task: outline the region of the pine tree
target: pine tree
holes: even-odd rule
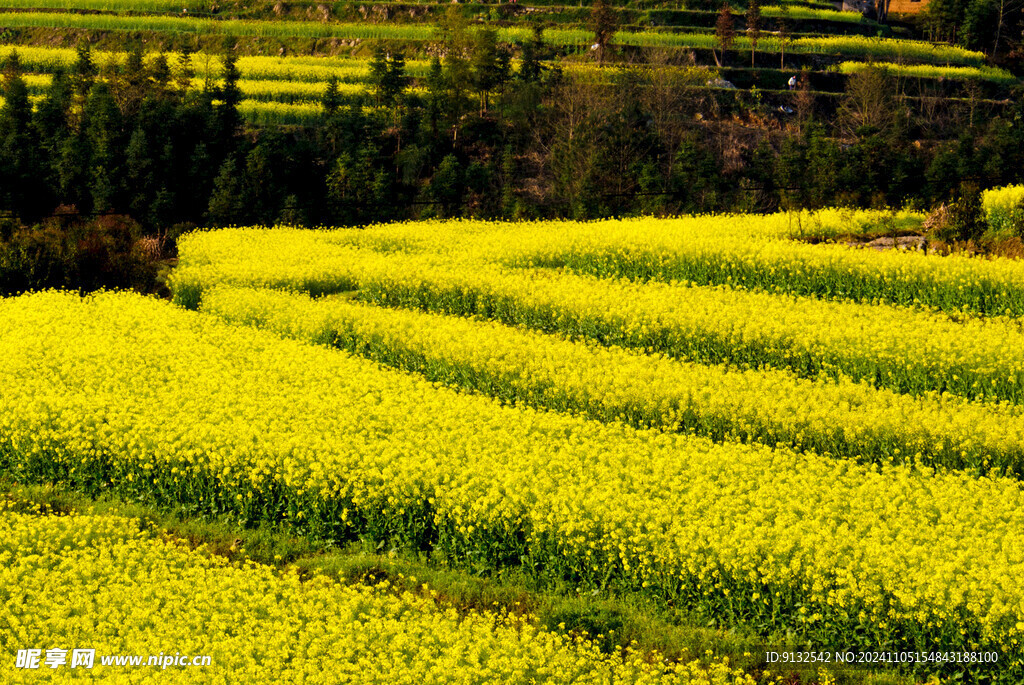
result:
[[[294,194],[286,196],[276,222],[277,224],[292,226],[304,226],[308,224],[306,214],[300,205],[298,197]]]
[[[90,190],[90,163],[91,153],[89,138],[83,130],[75,130],[61,142],[60,156],[55,166],[59,184],[61,203],[73,206],[79,213],[88,214],[92,212],[92,196]]]
[[[965,7],[962,24],[960,28],[959,41],[962,45],[970,49],[985,50],[993,41],[995,30],[999,23],[999,8],[996,0],[971,0]]]
[[[493,28],[486,27],[477,31],[471,62],[473,84],[480,97],[480,113],[484,114],[488,111],[490,91],[504,85],[508,78],[509,62],[507,52],[497,45],[497,33]]]
[[[21,75],[21,68],[17,53],[13,52],[7,61],[4,70],[3,105],[0,109],[0,206],[25,219],[31,219],[45,212],[45,180],[42,164],[42,154],[36,130],[32,125],[32,109],[27,86]]]
[[[430,198],[436,203],[436,208],[442,217],[451,217],[457,215],[465,190],[463,169],[455,155],[449,154],[443,158],[441,162],[430,181],[428,189]]]
[[[446,94],[446,85],[441,62],[436,53],[431,59],[426,79],[427,99],[427,115],[432,139],[436,140],[444,113],[445,107],[444,102]]]
[[[543,69],[541,58],[543,48],[543,26],[536,24],[533,28],[533,37],[523,45],[520,66],[517,76],[521,80],[530,83],[539,82]]]
[[[134,129],[128,143],[125,153],[125,165],[127,186],[129,190],[128,205],[132,215],[141,222],[151,228],[152,224],[148,217],[153,198],[154,187],[154,160],[146,132],[142,127],[138,126]]]
[[[405,58],[404,51],[397,47],[392,47],[387,56],[387,63],[383,81],[381,85],[385,102],[389,106],[394,106],[400,99],[407,84],[407,78],[405,72]]]
[[[325,116],[329,118],[335,115],[340,106],[341,102],[338,86],[338,80],[336,76],[332,75],[329,80],[321,100],[322,105],[324,109]]]
[[[372,145],[364,144],[353,154],[345,153],[339,156],[327,178],[327,191],[333,225],[357,225],[384,218],[389,214],[388,208],[392,201],[391,187],[387,174],[381,169],[376,168],[379,151]]]
[[[384,98],[384,83],[386,79],[387,71],[387,63],[386,50],[382,43],[377,42],[373,47],[371,58],[369,64],[369,82],[373,90],[374,102],[375,106],[382,106]]]
[[[228,153],[234,149],[235,137],[241,126],[241,117],[238,110],[242,97],[238,84],[240,73],[237,66],[237,59],[232,50],[228,50],[223,59],[223,83],[218,90],[218,96],[221,102],[217,115],[220,133],[222,149]]]
[[[72,85],[63,70],[58,70],[53,74],[50,87],[36,108],[33,119],[33,124],[40,141],[42,150],[46,158],[56,161],[60,156],[60,151],[64,141],[70,135],[69,116],[73,95]],[[50,164],[50,184],[54,186],[59,185],[54,172],[55,163]]]
[[[399,48],[378,43],[374,48],[373,55],[370,66],[370,82],[373,89],[376,105],[391,109],[392,127],[400,132],[401,104],[403,92],[406,86],[407,80],[405,73],[405,59],[404,52]]]
[[[790,42],[791,38],[791,34],[787,20],[788,10],[788,5],[782,4],[783,17],[779,19],[778,24],[778,31],[777,31],[780,48],[780,70],[785,69],[784,62],[786,48]]]
[[[92,58],[91,47],[88,41],[83,38],[78,44],[76,48],[76,60],[73,66],[72,71],[75,84],[75,89],[78,95],[84,98],[90,91],[97,74],[97,70]]]
[[[89,161],[89,187],[94,210],[98,212],[113,211],[118,207],[122,188],[123,132],[123,118],[108,85],[103,81],[97,81],[90,91],[84,110],[85,130],[91,154]]]
[[[151,92],[160,98],[167,97],[172,79],[171,69],[166,55],[160,52],[153,60],[146,73],[153,85]]]
[[[229,156],[221,166],[214,183],[207,210],[207,222],[212,225],[221,226],[236,224],[243,219],[243,199],[236,164],[233,156]]]
[[[3,75],[5,79],[12,79],[22,76],[23,70],[21,63],[20,56],[15,48],[9,55],[4,62],[3,67]]]
[[[472,43],[465,18],[457,6],[452,5],[439,25],[441,32],[441,44],[443,72],[444,94],[440,104],[443,113],[453,127],[453,138],[457,137],[458,123],[470,106],[466,94],[467,86],[471,84],[472,76],[468,58],[472,51]]]
[[[192,88],[192,83],[195,73],[193,65],[193,53],[190,46],[184,46],[179,55],[177,62],[177,73],[174,80],[176,87],[181,98],[185,99],[187,92]]]
[[[267,128],[262,130],[258,143],[250,150],[245,160],[244,183],[244,204],[250,220],[263,224],[272,223],[276,218],[285,188],[284,183],[287,173],[283,138],[276,128]]]
[[[148,93],[149,89],[148,74],[145,67],[142,46],[136,43],[128,53],[122,72],[113,84],[116,91],[115,97],[122,113],[129,118],[136,115],[141,107],[142,101]]]

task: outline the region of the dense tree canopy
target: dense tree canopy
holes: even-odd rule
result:
[[[237,108],[241,99],[236,62],[228,50],[221,80],[191,90],[192,73],[164,58],[143,60],[139,49],[130,51],[119,66],[100,73],[84,43],[69,71],[55,74],[52,86],[33,108],[16,56],[5,66],[0,121],[0,211],[29,224],[51,215],[128,215],[148,235],[173,234],[197,225],[291,222],[345,226],[408,217],[471,215],[485,217],[569,216],[583,218],[640,213],[669,213],[844,204],[858,206],[914,204],[924,207],[947,200],[965,178],[983,186],[1022,180],[1024,137],[1020,101],[991,117],[976,117],[971,102],[929,118],[882,69],[866,69],[850,77],[845,97],[824,103],[804,84],[778,112],[759,99],[735,98],[732,105],[688,79],[686,65],[662,63],[664,55],[648,54],[649,67],[607,70],[599,83],[575,80],[542,63],[547,53],[541,28],[523,45],[516,65],[493,31],[468,32],[459,14],[448,14],[428,75],[412,90],[401,48],[378,44],[371,65],[370,109],[338,95],[337,81],[327,85],[318,126],[281,128],[246,126]],[[760,14],[754,2],[747,14]]]

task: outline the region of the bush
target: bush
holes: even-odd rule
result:
[[[977,186],[969,183],[961,185],[956,197],[949,207],[949,221],[940,238],[947,242],[956,241],[960,242],[975,241],[981,238],[987,229],[987,225],[982,207],[981,194]]]
[[[126,216],[104,216],[89,222],[74,221],[69,223],[54,219],[29,228],[9,221],[0,227],[0,294],[12,294],[29,290],[60,288],[88,291],[104,288],[131,288],[144,292],[152,292],[155,287],[156,267],[161,255],[140,239],[139,226]]]

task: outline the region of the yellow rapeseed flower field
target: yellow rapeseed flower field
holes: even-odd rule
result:
[[[58,682],[151,683],[488,683],[511,682],[754,685],[754,680],[721,662],[668,664],[631,650],[622,658],[603,655],[586,639],[573,640],[538,629],[526,618],[503,614],[464,612],[437,606],[432,598],[390,591],[387,581],[374,586],[344,586],[323,577],[301,580],[296,572],[281,573],[253,562],[231,562],[140,531],[139,521],[115,516],[34,516],[7,511],[0,519],[0,580],[5,596],[0,642],[9,651],[0,662],[0,681],[7,683]],[[38,669],[17,668],[14,651],[40,649]],[[102,662],[111,657],[141,657],[141,666]],[[91,662],[73,662],[74,650],[93,650]],[[178,662],[164,664],[163,657],[178,658]]]
[[[774,445],[778,443],[875,462],[914,462],[943,467],[970,468],[976,472],[1007,471],[1018,477],[1024,474],[1024,419],[1019,406],[978,405],[952,396],[913,397],[859,383],[810,381],[776,370],[730,370],[724,367],[685,363],[659,355],[565,339],[496,323],[414,311],[380,308],[330,297],[314,300],[303,294],[216,285],[203,293],[202,310],[229,321],[249,324],[312,342],[336,346],[391,365],[424,373],[431,379],[478,390],[491,395],[560,411],[581,412],[602,420],[623,420],[633,425],[699,433],[718,439],[732,437]]]
[[[767,632],[791,632],[803,642],[860,648],[998,650],[997,674],[1005,682],[1018,682],[1024,673],[1024,587],[1024,495],[1017,481],[889,465],[867,466],[803,452],[709,440],[501,404],[489,398],[463,394],[346,354],[229,323],[133,294],[102,293],[87,297],[49,292],[0,301],[0,467],[18,480],[68,482],[207,511],[230,512],[249,520],[284,518],[317,535],[339,539],[359,534],[494,568],[516,563],[584,587],[637,590],[687,608],[713,623],[755,625]]]
[[[785,293],[829,299],[930,307],[944,311],[1017,316],[1024,314],[1024,267],[1019,260],[921,253],[916,251],[855,249],[839,244],[815,244],[789,239],[801,231],[827,235],[844,223],[848,231],[864,220],[878,224],[885,217],[875,213],[830,211],[812,214],[797,223],[788,215],[693,217],[671,220],[634,219],[591,223],[549,222],[542,228],[529,224],[507,224],[493,237],[492,254],[505,263],[573,268],[576,272],[643,280],[681,281]],[[892,218],[895,227],[914,217],[904,214]]]
[[[862,233],[867,226],[877,230],[888,221],[895,228],[920,226],[921,216],[906,212],[891,214],[875,211],[826,210],[791,214],[702,216],[667,219],[644,218],[593,222],[548,221],[540,222],[484,222],[476,221],[410,222],[373,227],[343,240],[353,245],[387,250],[392,247],[443,256],[445,264],[452,260],[513,266],[568,267],[577,272],[599,276],[716,285],[837,300],[925,307],[956,313],[991,315],[1024,315],[1024,268],[1018,260],[937,254],[891,249],[879,251],[853,248],[840,244],[812,244],[797,239],[803,237],[826,238],[845,233]],[[189,252],[216,249],[213,243],[208,248],[196,246]]]
[[[179,247],[182,265],[172,278],[177,302],[197,307],[203,287],[221,283],[296,290],[314,295],[359,290],[358,298],[377,304],[413,307],[444,313],[470,315],[667,355],[689,361],[787,369],[801,376],[847,377],[901,393],[948,392],[970,398],[1020,401],[1024,396],[1024,336],[1018,321],[1008,317],[951,317],[945,313],[890,305],[837,302],[731,288],[656,282],[639,283],[548,269],[515,268],[489,261],[495,234],[502,233],[501,225],[469,224],[463,234],[464,251],[450,241],[444,231],[455,232],[452,224],[427,224],[361,231],[322,231],[230,229],[187,236]],[[437,252],[427,248],[431,234],[439,234]]]
[[[1012,185],[987,190],[982,193],[982,203],[988,224],[993,231],[1005,233],[1015,233],[1024,238],[1024,185]]]

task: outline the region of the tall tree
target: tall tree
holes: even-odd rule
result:
[[[614,9],[604,0],[595,0],[592,6],[591,23],[595,36],[594,45],[598,53],[599,64],[604,64],[608,47],[611,43],[618,26],[618,16]]]
[[[85,104],[84,117],[91,155],[89,161],[89,185],[94,211],[105,212],[118,210],[122,183],[124,144],[124,120],[107,83],[101,80],[95,83]]]
[[[40,141],[42,152],[51,162],[48,166],[48,184],[55,188],[60,185],[55,172],[56,162],[60,156],[60,150],[66,138],[70,135],[69,116],[73,95],[71,83],[63,70],[58,70],[53,75],[50,87],[36,108],[34,115],[34,126]]]
[[[329,79],[323,95],[321,101],[324,111],[326,117],[330,118],[336,113],[340,106],[341,102],[338,86],[338,80],[336,76],[332,75]]]
[[[463,167],[454,155],[450,154],[442,159],[429,184],[428,191],[430,199],[434,202],[437,213],[442,217],[450,217],[458,215],[465,191],[465,181]]]
[[[811,90],[809,71],[805,66],[799,75],[795,97],[795,101],[798,118],[801,125],[802,130],[806,130],[808,124],[812,121],[814,112],[815,102],[815,97]]]
[[[439,41],[437,47],[443,56],[442,60],[443,72],[441,82],[444,91],[439,103],[442,111],[452,129],[453,140],[457,139],[460,121],[471,105],[467,97],[467,87],[473,81],[469,60],[472,50],[472,40],[468,30],[467,22],[457,5],[451,5],[438,25]]]
[[[177,62],[177,73],[175,79],[175,85],[181,97],[185,98],[187,93],[191,90],[195,71],[193,64],[193,54],[191,46],[184,46],[179,54]]]
[[[388,216],[388,206],[393,203],[393,194],[387,174],[377,163],[378,149],[368,141],[351,153],[345,152],[337,158],[326,179],[329,221],[333,225],[359,225]]]
[[[128,196],[127,200],[132,216],[150,228],[155,228],[153,218],[150,213],[156,191],[155,182],[157,156],[145,128],[141,124],[132,131],[125,153],[125,173]]]
[[[530,40],[526,41],[523,45],[519,71],[517,75],[520,80],[530,83],[539,82],[543,69],[541,58],[543,48],[543,26],[536,23],[533,27],[533,34]]]
[[[10,79],[20,77],[23,72],[20,56],[15,48],[3,62],[3,77],[6,79]]]
[[[172,75],[170,65],[166,55],[161,51],[152,61],[146,73],[152,84],[149,94],[161,99],[166,97],[170,91],[170,87],[173,76]]]
[[[373,89],[375,101],[378,106],[391,107],[396,105],[407,83],[405,72],[405,60],[404,51],[397,47],[378,42],[373,49],[373,56],[370,62],[370,83]]]
[[[508,52],[497,43],[497,31],[489,27],[484,27],[476,32],[471,61],[473,84],[480,97],[480,110],[481,116],[488,111],[489,101],[489,94],[494,90],[503,86],[508,79],[510,62]]]
[[[18,216],[29,220],[45,212],[44,208],[42,155],[36,130],[32,125],[32,107],[29,98],[27,85],[21,75],[21,68],[17,53],[13,52],[5,65],[2,94],[4,101],[0,111],[0,208],[11,210]]]
[[[781,6],[783,16],[778,19],[778,28],[777,32],[780,48],[780,70],[784,70],[785,51],[791,40],[791,33],[788,22],[788,5],[783,3]]]
[[[133,117],[138,113],[143,99],[151,90],[149,78],[144,62],[144,58],[141,44],[135,43],[129,51],[123,68],[111,84],[113,94],[121,112],[128,117]]]
[[[995,0],[997,8],[997,16],[993,44],[993,56],[998,56],[1001,42],[1004,37],[1004,33],[1013,25],[1021,26],[1024,22],[1024,0]]]
[[[242,187],[239,182],[237,165],[233,155],[225,159],[215,180],[207,209],[207,222],[212,225],[227,225],[238,222],[244,210]]]
[[[989,46],[993,45],[999,21],[999,9],[997,0],[971,0],[966,6],[960,31],[960,43],[968,48],[988,51]]]
[[[721,6],[716,23],[716,42],[721,54],[721,61],[716,55],[716,63],[721,67],[724,62],[725,57],[725,53],[732,45],[735,39],[735,30],[730,3],[726,2]]]
[[[432,140],[436,140],[445,111],[446,82],[441,61],[436,54],[431,58],[426,79],[426,86],[427,94],[426,98],[427,114],[427,120],[429,125]]]
[[[891,0],[875,0],[875,7],[878,21],[883,23],[887,21],[888,17],[889,8]]]
[[[266,128],[260,131],[259,140],[246,156],[244,174],[244,192],[245,206],[250,220],[263,224],[273,223],[279,213],[282,204],[287,195],[288,164],[284,138],[276,128]]]
[[[76,60],[72,68],[72,73],[75,85],[75,89],[78,95],[83,98],[88,94],[92,87],[95,78],[97,74],[97,69],[92,57],[91,46],[87,39],[83,38],[78,43],[76,49]]]
[[[218,95],[221,103],[217,113],[222,152],[225,156],[234,150],[235,143],[235,137],[241,126],[241,118],[238,108],[242,96],[238,84],[240,73],[237,66],[237,59],[233,51],[228,49],[223,59],[223,82],[218,91]]]
[[[758,42],[761,35],[761,12],[758,0],[749,0],[745,17],[746,23],[746,33],[751,42],[751,68],[755,67],[755,54]]]
[[[900,122],[900,115],[897,101],[894,95],[894,86],[892,78],[883,67],[867,65],[858,72],[851,74],[847,82],[846,92],[838,112],[840,124],[845,135],[861,138],[877,133],[888,136],[897,132]]]

